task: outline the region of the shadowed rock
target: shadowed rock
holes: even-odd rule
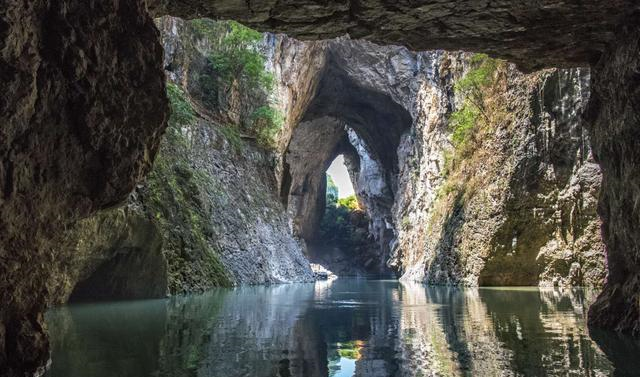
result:
[[[573,66],[587,62],[595,62],[608,44],[616,40],[615,27],[626,17],[639,8],[638,4],[631,0],[602,1],[598,0],[577,1],[546,0],[537,2],[468,0],[458,1],[427,0],[419,1],[385,1],[381,0],[313,1],[255,1],[233,0],[216,1],[192,0],[155,0],[151,2],[155,14],[169,14],[185,18],[206,17],[237,20],[259,30],[281,32],[303,39],[325,39],[348,34],[353,38],[364,38],[378,43],[404,45],[415,50],[442,49],[458,49],[487,52],[517,63],[522,69],[530,71],[551,66]]]

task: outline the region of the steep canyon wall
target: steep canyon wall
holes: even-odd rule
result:
[[[605,276],[604,257],[596,209],[600,173],[591,152],[581,116],[590,93],[588,69],[548,70],[526,75],[507,63],[490,60],[497,67],[486,77],[490,84],[481,88],[491,120],[475,119],[470,152],[458,153],[452,120],[470,95],[456,89],[456,84],[478,69],[477,55],[439,51],[415,53],[404,48],[343,39],[305,43],[280,35],[265,34],[260,46],[276,82],[269,99],[285,118],[270,151],[255,145],[253,140],[229,133],[228,124],[245,122],[263,95],[243,86],[221,93],[202,85],[209,69],[205,55],[218,34],[203,34],[197,23],[166,17],[158,21],[163,37],[167,75],[196,116],[184,125],[171,122],[153,172],[136,190],[125,207],[83,222],[76,253],[85,256],[70,274],[66,298],[78,279],[91,282],[92,272],[118,268],[108,265],[127,255],[138,255],[164,267],[151,279],[142,273],[140,279],[161,284],[137,294],[136,282],[127,283],[133,297],[199,290],[215,285],[296,281],[310,279],[304,241],[314,240],[324,208],[324,172],[337,154],[345,153],[358,160],[352,173],[358,198],[370,218],[369,233],[378,243],[368,245],[368,258],[380,266],[387,264],[406,279],[438,284],[491,285],[602,285]],[[162,235],[146,249],[129,245],[140,233]],[[127,281],[127,271],[113,278]]]
[[[407,139],[400,151],[403,170],[400,175],[400,189],[394,209],[397,237],[391,263],[399,268],[404,278],[438,284],[491,285],[581,285],[602,286],[605,277],[604,252],[596,209],[601,175],[593,159],[581,115],[589,97],[589,71],[584,69],[550,70],[524,75],[502,62],[491,74],[491,85],[484,88],[485,113],[475,121],[482,124],[456,146],[452,116],[464,106],[465,99],[455,94],[455,86],[472,67],[453,69],[451,62],[441,58],[436,61],[435,82],[425,86],[421,94],[425,113],[423,125],[415,128],[415,136]]]

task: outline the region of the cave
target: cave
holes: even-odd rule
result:
[[[366,183],[365,179],[361,179],[360,174],[367,174],[374,179],[373,174],[379,177],[380,170],[366,167],[361,171],[361,165],[372,164],[379,168],[375,161],[361,161],[370,157],[366,154],[360,156],[352,147],[336,157],[325,174],[325,201],[321,220],[313,238],[306,241],[307,251],[310,262],[317,264],[336,276],[356,276],[381,275],[387,272],[386,261],[388,257],[388,248],[383,247],[392,233],[392,229],[385,229],[383,234],[373,234],[378,230],[374,221],[370,218],[370,214],[379,215],[366,209],[365,199],[374,198],[367,185],[354,187],[353,182]],[[348,130],[354,142],[360,141],[352,130]],[[390,217],[390,211],[385,214]]]
[[[163,52],[152,17],[168,14],[190,18],[203,17],[235,19],[262,30],[279,31],[305,39],[327,38],[347,34],[385,44],[402,44],[418,50],[436,49],[481,51],[512,61],[526,72],[548,67],[591,66],[592,93],[585,116],[595,157],[603,174],[598,210],[607,251],[608,282],[590,310],[589,326],[638,335],[640,331],[640,208],[637,204],[640,193],[640,128],[639,27],[640,6],[632,0],[569,2],[551,0],[533,4],[497,4],[474,1],[402,3],[394,6],[383,2],[278,3],[179,1],[102,1],[87,3],[74,0],[23,2],[3,5],[0,23],[1,77],[0,116],[3,126],[0,135],[0,302],[0,366],[10,376],[40,373],[48,358],[48,343],[43,325],[43,312],[49,304],[58,300],[68,267],[77,259],[71,248],[64,247],[64,232],[80,219],[123,202],[152,166],[169,114],[162,63]],[[289,145],[280,192],[300,236],[313,239],[313,228],[322,212],[324,170],[349,138],[344,125],[351,127],[383,168],[386,187],[393,192],[399,163],[393,154],[412,121],[409,113],[377,92],[355,86],[343,72],[326,72],[318,86],[317,94],[305,111],[294,138],[312,137],[313,132],[323,132],[323,145],[312,145],[315,140]],[[299,156],[314,155],[314,166],[301,166]]]
[[[315,93],[308,105],[300,122],[294,130],[284,157],[285,170],[280,193],[293,220],[296,232],[315,250],[318,246],[318,231],[326,208],[326,171],[337,156],[343,156],[358,200],[368,218],[367,237],[374,240],[373,244],[363,248],[370,250],[372,256],[363,258],[366,270],[380,274],[390,272],[386,266],[390,250],[390,243],[393,237],[393,222],[391,213],[399,169],[397,152],[402,137],[409,129],[413,121],[409,112],[386,93],[375,88],[365,87],[350,77],[339,57],[330,54]]]

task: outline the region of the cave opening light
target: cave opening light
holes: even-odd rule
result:
[[[352,181],[345,163],[344,155],[340,154],[335,158],[327,170],[327,178],[328,182],[327,187],[327,191],[336,189],[336,198],[340,199],[349,197],[355,194],[355,193]],[[329,182],[333,182],[334,186],[330,185]]]

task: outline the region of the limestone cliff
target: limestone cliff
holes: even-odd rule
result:
[[[229,88],[224,88],[207,58],[207,53],[225,31],[205,29],[217,24],[201,25],[172,18],[165,18],[157,21],[162,33],[169,92],[173,113],[153,168],[148,177],[136,187],[125,206],[107,211],[81,222],[70,235],[76,254],[85,256],[68,268],[65,290],[59,299],[108,297],[112,298],[161,297],[167,294],[204,290],[213,286],[236,284],[274,283],[313,280],[312,273],[304,252],[304,244],[293,234],[289,220],[277,194],[274,153],[239,131],[240,123],[247,121],[258,106],[268,101],[264,93],[242,83],[235,83]],[[268,47],[270,42],[266,39],[262,46]]]
[[[581,115],[590,94],[588,69],[548,70],[526,75],[507,63],[488,59],[495,65],[482,87],[476,88],[483,97],[483,112],[468,125],[466,151],[456,154],[459,133],[453,123],[472,94],[455,88],[478,72],[478,55],[437,51],[415,53],[401,47],[382,46],[342,38],[324,42],[307,42],[306,45],[321,46],[326,58],[325,67],[312,82],[318,87],[309,99],[300,122],[287,124],[288,148],[282,152],[281,192],[298,233],[307,240],[313,239],[324,204],[324,171],[336,155],[343,154],[349,163],[357,197],[370,218],[369,232],[378,242],[378,247],[370,255],[389,265],[407,279],[439,284],[492,285],[602,285],[605,276],[604,253],[596,211],[601,172],[593,160]]]
[[[605,276],[604,253],[596,210],[600,173],[593,159],[581,116],[589,94],[589,71],[584,69],[550,70],[524,75],[508,64],[498,62],[488,78],[489,84],[484,87],[484,113],[474,122],[485,124],[479,128],[477,124],[463,146],[456,146],[456,131],[452,128],[453,115],[463,107],[465,99],[455,93],[456,84],[473,70],[468,56],[463,62],[465,67],[451,71],[451,61],[436,60],[436,81],[421,92],[428,118],[422,127],[415,127],[415,137],[406,139],[401,149],[400,191],[394,208],[397,236],[391,263],[398,267],[404,279],[440,284],[495,285],[602,285]]]
[[[164,93],[161,44],[148,11],[193,17],[197,15],[238,19],[272,31],[286,31],[302,37],[322,37],[346,34],[421,48],[465,49],[489,52],[516,62],[527,70],[553,66],[592,65],[594,74],[588,128],[598,163],[602,166],[603,180],[599,211],[602,219],[611,281],[597,307],[594,324],[638,333],[638,257],[640,209],[638,202],[638,58],[638,3],[630,0],[570,2],[553,0],[523,4],[470,0],[455,2],[429,1],[398,4],[378,1],[336,2],[256,2],[184,0],[180,1],[81,2],[76,0],[3,2],[0,26],[2,82],[5,90],[0,101],[2,121],[0,184],[2,191],[0,234],[0,280],[3,306],[0,311],[0,366],[6,366],[14,376],[22,370],[33,372],[45,363],[46,342],[40,317],[51,297],[57,294],[65,263],[75,263],[75,256],[60,246],[65,229],[77,220],[121,203],[149,170],[156,154],[169,111]]]

